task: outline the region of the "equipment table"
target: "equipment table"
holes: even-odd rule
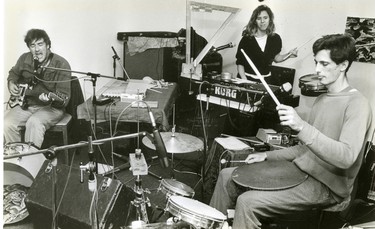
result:
[[[119,97],[115,97],[113,102],[105,105],[97,106],[97,120],[101,121],[116,120],[120,117],[119,121],[124,122],[140,122],[151,123],[150,117],[146,108],[141,108],[145,104],[139,103],[140,108],[135,107],[129,107],[124,113],[123,110],[132,103],[130,102],[121,102]],[[157,102],[157,107],[152,107],[151,109],[157,124],[160,124],[163,130],[169,130],[169,124],[168,119],[173,109],[173,103],[174,105],[177,91],[177,83],[169,83],[167,87],[159,88],[153,88],[153,90],[147,90],[144,102],[152,101],[153,102]],[[91,97],[77,107],[77,119],[84,119],[90,121],[94,116],[94,108],[92,102],[92,97]],[[105,92],[114,88],[118,89],[123,87],[124,91],[127,85],[127,81],[111,80],[98,91],[98,96],[102,95]],[[159,93],[155,91],[156,89]]]

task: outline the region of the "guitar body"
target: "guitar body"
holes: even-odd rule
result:
[[[25,96],[26,98],[26,92],[29,88],[29,85],[27,84],[19,84],[18,86],[20,90],[20,94],[18,95],[11,95],[9,100],[8,103],[11,108],[15,108],[14,107],[19,105],[20,106],[24,109],[28,108],[27,107],[27,102]]]
[[[11,108],[13,108],[19,105],[22,109],[26,109],[28,105],[27,100],[27,96],[38,96],[42,93],[47,93],[48,97],[51,101],[61,102],[65,102],[68,98],[65,94],[57,92],[56,93],[50,92],[33,91],[33,88],[27,84],[19,84],[18,86],[20,90],[20,94],[18,95],[11,95],[9,100],[8,103]]]

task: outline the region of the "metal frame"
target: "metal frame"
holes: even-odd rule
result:
[[[201,80],[202,76],[201,67],[198,66],[202,60],[222,33],[227,25],[232,21],[240,10],[239,8],[202,3],[193,1],[187,0],[186,13],[186,63],[183,64],[181,76]],[[204,12],[221,11],[225,12],[229,12],[230,14],[213,36],[210,40],[198,55],[194,61],[191,57],[191,12],[193,11]]]

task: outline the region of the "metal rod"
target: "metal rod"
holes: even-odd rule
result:
[[[116,79],[123,80],[123,78],[119,78],[111,76],[101,75],[102,74],[88,72],[76,71],[68,69],[58,68],[52,67],[48,67],[42,66],[41,68],[47,69],[60,71],[64,71],[74,73],[82,74],[90,76],[93,76],[94,75],[98,77],[111,78],[111,79],[115,78]]]
[[[93,145],[96,145],[104,143],[108,141],[120,140],[121,139],[134,138],[140,136],[146,136],[146,132],[140,132],[138,133],[130,134],[107,138],[103,139],[99,139],[94,141],[92,141]],[[17,158],[21,157],[34,155],[48,152],[52,149],[49,148],[47,149],[43,149],[28,153],[20,154],[5,156],[3,158],[4,160],[8,159]],[[73,144],[63,146],[59,146],[53,147],[53,151],[57,151],[64,150],[81,147],[85,146],[89,144],[87,141],[83,141],[85,142],[81,142]]]

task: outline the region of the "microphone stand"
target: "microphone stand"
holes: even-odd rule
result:
[[[30,156],[43,153],[43,154],[57,151],[61,151],[86,146],[90,144],[88,141],[83,141],[81,142],[68,145],[51,147],[47,149],[43,149],[32,152],[19,154],[9,155],[4,156],[3,159],[4,160],[23,157]],[[94,145],[99,145],[109,141],[121,140],[124,139],[135,138],[139,136],[146,136],[146,132],[143,132],[145,131],[137,133],[124,135],[96,140],[92,141],[93,146]]]
[[[91,80],[93,87],[92,103],[93,107],[94,115],[94,125],[93,129],[94,134],[96,134],[97,118],[97,105],[96,90],[96,86],[97,78],[99,77],[113,79],[113,78],[119,80],[124,80],[123,78],[119,78],[115,77],[102,75],[98,73],[85,72],[77,71],[66,69],[52,67],[48,67],[42,66],[41,68],[53,70],[62,71],[73,73],[81,74],[86,75],[91,77]]]
[[[116,62],[117,58],[119,58],[115,52],[115,55],[112,56],[113,62],[113,76],[116,76]],[[113,47],[112,48],[113,50]]]
[[[52,185],[51,192],[52,196],[51,197],[51,203],[52,219],[51,224],[52,222],[51,228],[54,229],[58,229],[58,221],[57,212],[58,208],[57,203],[57,180],[56,167],[57,163],[56,154],[55,150],[53,148],[49,148],[44,155],[49,161],[49,162],[45,170],[46,173],[51,173],[51,181]]]
[[[133,102],[130,105],[142,103],[147,107],[152,127],[153,127],[154,137],[151,137],[151,135],[147,133],[144,135],[149,138],[151,142],[155,145],[156,151],[158,154],[157,158],[159,158],[160,163],[163,168],[165,168],[169,167],[168,158],[167,160],[166,155],[160,155],[162,154],[158,151],[166,151],[165,147],[164,142],[161,136],[158,138],[159,142],[162,145],[157,145],[155,138],[156,133],[157,135],[156,123],[152,112],[151,109],[147,103],[142,100],[137,100]],[[103,174],[104,176],[113,173],[118,172],[124,169],[127,169],[131,167],[129,162],[124,163],[124,164],[114,168],[111,170]],[[163,180],[163,177],[148,170],[148,174],[155,178],[159,180]],[[157,157],[151,157],[151,159],[146,160],[146,162],[149,160],[153,160]],[[138,138],[138,147],[137,147],[139,150],[139,135]],[[173,170],[172,170],[168,172],[173,175]],[[138,127],[138,132],[139,130],[139,125]]]
[[[114,62],[113,67],[114,65],[114,77],[115,75],[115,71],[116,65],[115,61],[117,60],[124,73],[128,80],[130,80],[130,78],[126,70],[123,65],[122,65],[120,61],[120,57],[117,54],[117,53],[113,47],[111,47],[114,53],[113,58]]]

